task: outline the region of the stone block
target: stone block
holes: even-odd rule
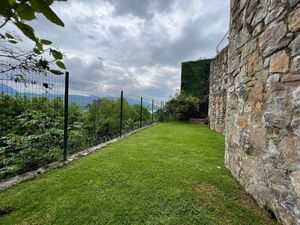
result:
[[[271,75],[267,80],[267,87],[268,87],[275,83],[279,82],[280,78],[280,74],[273,74],[275,75]]]
[[[300,7],[298,7],[289,15],[288,20],[288,25],[289,31],[294,32],[296,32],[300,30]]]
[[[291,50],[291,56],[296,56],[300,55],[300,35],[296,37],[295,40],[294,40],[290,43],[289,47]]]
[[[249,127],[249,124],[247,120],[244,116],[238,116],[236,121],[236,125],[241,128],[244,129]]]
[[[235,42],[236,40],[236,47],[239,48],[243,46],[244,44],[248,42],[251,37],[251,35],[246,27],[245,27],[237,34],[236,38]]]
[[[266,136],[266,129],[264,128],[251,128],[250,130],[250,134],[252,142],[253,142],[254,146],[260,149],[264,149],[265,148]]]
[[[259,45],[261,49],[264,49],[268,47],[276,44],[286,35],[287,31],[287,26],[283,21],[279,23],[271,23],[266,29],[259,37]]]
[[[271,56],[270,63],[270,72],[275,73],[285,73],[289,71],[289,55],[284,50],[279,52],[278,52]]]
[[[248,73],[250,76],[255,74],[257,72],[261,70],[263,65],[262,58],[260,54],[259,55],[259,51],[256,51],[250,55],[247,59],[247,65]]]
[[[291,70],[291,72],[296,73],[300,73],[300,56],[295,57],[292,61]]]

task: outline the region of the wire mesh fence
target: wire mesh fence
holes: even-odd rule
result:
[[[161,106],[158,102],[152,99],[126,95],[123,91],[109,96],[103,96],[82,92],[80,86],[85,84],[67,74],[60,76],[47,73],[32,72],[23,74],[18,71],[11,71],[0,74],[0,119],[1,123],[0,130],[0,180],[8,178],[40,167],[55,161],[66,160],[69,155],[97,145],[123,135],[124,134],[150,124],[156,121],[155,113]]]

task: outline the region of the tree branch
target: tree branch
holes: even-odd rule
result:
[[[4,23],[0,25],[0,29],[6,25],[10,20],[10,17],[9,17],[5,19]]]

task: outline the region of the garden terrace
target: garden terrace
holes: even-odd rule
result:
[[[132,136],[121,140],[101,150],[72,163],[65,168],[50,171],[33,180],[27,181],[0,193],[0,207],[4,215],[0,216],[1,224],[82,224],[185,224],[220,224],[225,225],[276,224],[265,211],[258,208],[254,201],[235,180],[224,166],[224,137],[204,126],[192,125],[185,123],[166,123],[155,125]]]

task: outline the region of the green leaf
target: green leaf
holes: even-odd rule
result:
[[[36,19],[35,12],[35,10],[28,4],[22,4],[18,5],[18,6],[16,10],[20,18],[23,20],[32,21],[30,20]]]
[[[42,53],[37,49],[39,48],[33,48],[33,52],[39,55]]]
[[[34,33],[34,29],[30,26],[21,22],[16,22],[15,24],[22,32],[22,33],[30,39],[34,41],[37,41],[37,39]]]
[[[50,40],[42,39],[40,41],[41,44],[46,45],[51,45],[52,43]]]
[[[50,72],[56,75],[63,75],[64,73],[64,72],[57,70],[49,70]]]
[[[37,64],[38,67],[45,69],[47,69],[47,68],[49,64],[50,63],[46,60],[40,59],[38,63]]]
[[[46,2],[49,6],[53,4],[54,0],[45,0]]]
[[[8,40],[9,43],[15,44],[19,43],[15,40]]]
[[[2,15],[6,17],[10,17],[12,13],[11,8],[11,6],[7,0],[1,0],[0,3],[0,13],[1,17]]]
[[[5,36],[9,39],[14,39],[14,36],[10,35],[12,34],[6,33],[5,32]]]
[[[65,65],[62,61],[58,61],[57,60],[56,65],[62,69],[64,69],[65,71],[66,67]]]
[[[64,23],[61,20],[49,6],[50,3],[46,1],[42,0],[30,0],[30,2],[33,8],[37,11],[42,13],[47,19],[53,23],[58,25],[64,27]]]
[[[57,60],[61,60],[63,57],[62,53],[56,50],[52,49],[50,49],[50,51],[53,57]]]
[[[41,43],[37,42],[36,41],[36,46],[38,50],[42,52],[43,50],[43,45]]]
[[[14,6],[16,4],[16,0],[8,0],[8,3],[11,5],[9,6]]]

